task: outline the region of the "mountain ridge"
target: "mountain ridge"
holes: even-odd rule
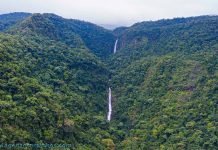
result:
[[[31,143],[35,144],[44,143],[52,143],[71,144],[70,149],[193,149],[216,149],[218,142],[218,135],[217,131],[218,123],[217,113],[218,105],[217,97],[218,73],[218,16],[204,16],[137,23],[129,27],[121,27],[111,31],[87,22],[65,18],[52,14],[47,13],[43,14],[34,14],[14,21],[2,30],[0,30],[0,134],[0,143]],[[107,96],[109,86],[111,89],[113,110],[110,122],[107,121]],[[113,55],[113,48],[117,38],[117,51]]]

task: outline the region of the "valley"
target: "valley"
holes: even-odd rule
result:
[[[218,144],[218,57],[218,16],[204,16],[184,18],[166,19],[155,21],[148,21],[137,23],[129,27],[123,27],[117,28],[112,31],[88,22],[72,19],[66,19],[54,14],[11,13],[0,16],[0,143],[51,143],[72,144],[71,149],[112,149],[192,149],[216,149]]]

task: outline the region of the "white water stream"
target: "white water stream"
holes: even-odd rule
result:
[[[112,108],[112,98],[111,89],[109,86],[108,97],[108,111],[107,120],[110,121],[111,120]],[[114,49],[114,55],[116,52],[117,48],[118,38],[115,42]]]
[[[118,38],[115,42],[114,49],[114,55],[116,52],[117,48]]]
[[[108,101],[108,111],[109,109],[107,119],[109,122],[111,120],[112,106],[111,102],[112,98],[111,92],[111,88],[109,86],[109,90]]]

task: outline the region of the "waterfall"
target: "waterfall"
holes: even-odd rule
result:
[[[108,113],[107,120],[110,121],[111,119],[112,107],[111,100],[112,98],[111,93],[111,89],[109,86],[108,100]]]
[[[111,120],[112,108],[112,101],[111,103],[112,99],[111,89],[109,86],[108,97],[108,111],[107,120],[110,121]],[[114,47],[114,55],[116,53],[117,47],[118,39],[116,39]]]
[[[114,55],[116,52],[117,48],[118,38],[115,42],[114,49]]]

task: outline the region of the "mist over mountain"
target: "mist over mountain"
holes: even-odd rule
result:
[[[119,25],[107,24],[98,24],[101,26],[105,28],[105,29],[112,30],[117,29],[115,28],[119,27]]]
[[[40,144],[44,143],[55,144],[70,144],[69,149],[135,149],[217,149],[218,145],[218,40],[218,16],[204,16],[146,21],[135,24],[129,27],[119,27],[104,25],[97,25],[89,22],[72,19],[67,19],[51,13],[16,13],[0,15],[0,143],[7,143],[12,144],[21,143]],[[107,119],[108,111],[109,98],[112,108],[110,121]]]

